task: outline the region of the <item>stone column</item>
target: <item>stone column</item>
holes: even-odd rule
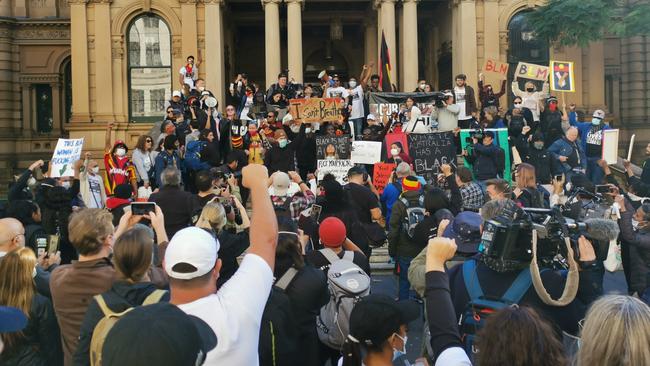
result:
[[[382,30],[385,37],[389,52],[391,64],[391,69],[390,76],[392,84],[398,85],[397,74],[397,46],[396,39],[395,16],[395,4],[396,0],[376,0],[376,5],[379,10],[379,14],[381,21],[381,27],[379,30],[378,47],[381,47]]]
[[[89,105],[89,88],[88,55],[87,22],[86,5],[89,0],[69,0],[70,5],[71,23],[71,55],[71,61],[74,68],[72,75],[72,81],[73,85],[72,92],[72,108],[73,114],[71,118],[72,122],[89,122],[90,118]]]
[[[647,122],[650,117],[650,78],[647,71],[650,67],[650,58],[647,50],[650,50],[650,40],[648,37],[636,36],[621,39],[621,89],[624,93],[621,99],[621,121],[623,126],[630,127],[640,127],[647,128]]]
[[[476,7],[475,0],[459,0],[452,11],[456,13],[455,21],[456,31],[453,35],[452,46],[455,50],[454,55],[454,74],[463,73],[467,75],[467,84],[472,86],[476,85],[478,79],[477,74],[478,69],[477,64],[477,41],[476,18]]]
[[[587,86],[583,86],[583,90],[589,90],[588,108],[590,112],[596,109],[607,109],[605,103],[605,83],[604,46],[603,41],[591,42],[586,50],[586,57],[583,57],[583,62],[587,59],[587,67],[586,74],[583,80],[588,82]]]
[[[416,89],[419,76],[418,33],[417,4],[418,0],[403,0],[403,28],[399,31],[404,34],[403,38],[403,54],[401,60],[403,71],[402,90],[409,91]]]
[[[279,4],[282,0],[262,0],[265,16],[265,69],[266,89],[277,80],[277,76],[281,70],[280,41],[279,8]]]
[[[367,19],[364,24],[365,26],[365,45],[364,49],[365,51],[365,55],[364,59],[366,64],[374,63],[376,67],[378,63],[378,58],[377,27],[375,19]],[[369,71],[373,74],[376,73],[376,68],[374,68]]]
[[[224,60],[223,51],[224,47],[222,23],[222,10],[223,0],[203,0],[205,4],[205,62],[202,67],[206,70],[206,85],[213,93],[219,101],[219,107],[225,107],[225,89],[224,66]]]
[[[14,4],[14,16],[17,17],[27,17],[28,13],[27,8],[28,10],[27,4],[27,0],[15,0]],[[3,1],[6,3],[10,3],[10,1]],[[0,0],[0,3],[4,2],[2,1],[4,0]]]
[[[0,0],[0,17],[8,17],[8,18],[12,17],[12,1],[10,0]],[[24,6],[24,1],[23,3],[23,8]]]
[[[196,6],[197,0],[181,0],[181,29],[184,41],[181,42],[182,58],[185,58],[192,55],[198,60],[197,45],[197,11]],[[201,67],[199,67],[199,71],[205,71]],[[173,75],[177,78],[176,74]]]
[[[95,39],[95,45],[94,49],[96,69],[95,76],[95,92],[96,98],[95,104],[96,115],[94,117],[95,122],[103,123],[114,120],[113,103],[112,58],[112,43],[110,21],[110,6],[111,0],[100,0],[102,1],[94,4],[94,9],[95,19],[94,23]],[[76,70],[76,66],[73,66]]]
[[[492,59],[499,60],[499,6],[498,0],[484,0],[484,59]],[[500,60],[504,62],[507,60]]]
[[[288,68],[290,73],[290,77],[294,79],[297,83],[303,83],[303,66],[302,43],[302,23],[301,19],[302,5],[304,4],[304,0],[285,0],[287,3],[287,36],[288,40],[287,44],[288,54]]]

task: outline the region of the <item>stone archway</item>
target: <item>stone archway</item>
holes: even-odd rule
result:
[[[329,75],[338,74],[344,79],[346,79],[350,76],[349,64],[346,58],[337,50],[335,48],[330,41],[326,41],[324,46],[312,52],[306,59],[303,75],[304,81],[306,83],[319,83],[318,75],[322,70],[326,70]]]

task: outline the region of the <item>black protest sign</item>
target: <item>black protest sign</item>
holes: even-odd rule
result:
[[[345,135],[346,136],[316,136],[316,155],[317,159],[327,159],[327,154],[334,159],[350,159],[350,155],[351,145],[349,136]],[[329,151],[329,155],[328,152],[328,146],[330,146]]]
[[[413,161],[413,167],[417,175],[424,177],[429,184],[435,183],[437,176],[440,172],[440,166],[444,164],[448,164],[455,168],[456,164],[456,151],[453,132],[440,132],[438,133],[416,134],[409,134],[407,137],[409,148],[409,154]]]

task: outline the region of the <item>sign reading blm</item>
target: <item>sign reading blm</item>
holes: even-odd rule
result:
[[[433,184],[436,180],[437,174],[440,173],[440,166],[443,164],[449,164],[456,167],[456,151],[453,132],[439,132],[441,133],[417,134],[408,134],[409,153],[413,161],[414,169],[417,175],[424,177],[429,184]]]
[[[345,135],[343,136],[316,136],[316,148],[317,152],[316,155],[317,159],[350,159],[350,137]]]

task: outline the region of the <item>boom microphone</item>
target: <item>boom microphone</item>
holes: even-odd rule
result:
[[[602,241],[608,241],[615,240],[618,236],[620,231],[618,225],[615,221],[607,219],[592,218],[590,219],[586,219],[584,222],[585,229],[587,236],[595,240]],[[570,224],[568,225],[576,227],[581,224]]]

